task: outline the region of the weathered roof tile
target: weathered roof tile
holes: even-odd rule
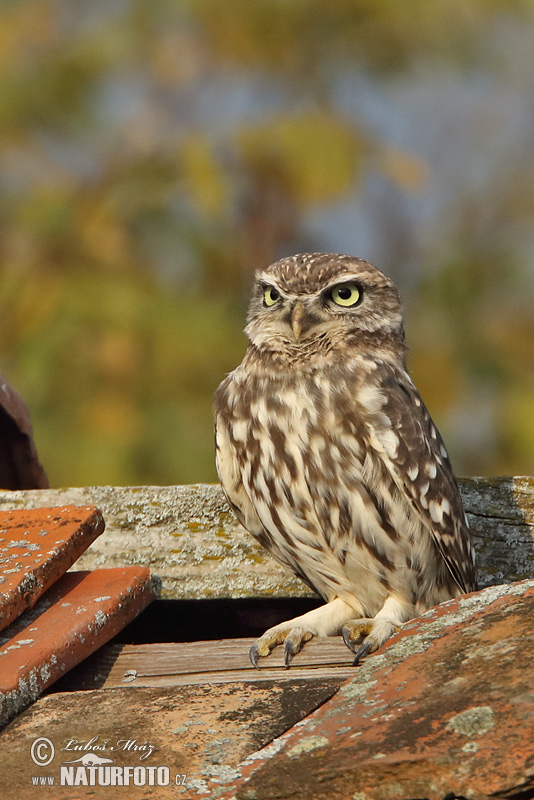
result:
[[[57,508],[5,511],[0,512],[0,631],[26,609],[31,608],[38,599],[62,574],[68,570],[81,554],[104,531],[104,522],[101,512],[95,506],[83,507],[66,506]]]
[[[149,570],[141,567],[96,570],[92,572],[70,572],[58,580],[31,610],[27,611],[6,629],[0,637],[0,726],[4,725],[14,716],[40,695],[44,689],[114,636],[152,601],[153,594]]]

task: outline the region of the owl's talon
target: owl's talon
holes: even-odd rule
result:
[[[249,652],[250,660],[254,667],[258,667],[260,658],[267,657],[276,646],[284,643],[284,663],[286,668],[288,668],[294,656],[302,649],[303,645],[313,637],[314,633],[306,627],[298,625],[293,625],[293,619],[287,623],[283,623],[268,630],[250,647]]]
[[[294,642],[289,638],[285,640],[284,653],[284,663],[286,668],[290,668],[289,667],[294,655],[298,651],[294,649]]]
[[[312,639],[314,635],[313,632],[300,626],[290,628],[290,630],[285,640],[284,655],[284,661],[286,668],[289,668],[291,662],[296,654],[300,652],[305,643]]]
[[[350,620],[346,623],[342,630],[343,639],[348,648],[356,654],[352,666],[357,665],[362,658],[377,650],[396,632],[401,629],[401,623],[395,619],[378,615],[374,618],[365,618]]]
[[[342,629],[342,636],[345,644],[352,652],[356,652],[356,648],[361,645],[368,635],[372,633],[375,626],[375,620],[371,618],[362,618],[348,621]],[[375,649],[380,646],[376,645]]]
[[[353,662],[353,666],[357,666],[360,660],[372,652],[374,648],[372,640],[367,639],[358,649],[355,653],[355,657]]]
[[[356,648],[357,642],[353,641],[350,637],[350,633],[348,628],[344,627],[342,631],[342,637],[345,644],[352,652],[356,652]]]
[[[255,668],[259,668],[259,653],[256,644],[253,644],[249,650],[249,657],[252,664]]]

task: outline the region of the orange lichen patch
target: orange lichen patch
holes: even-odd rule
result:
[[[154,598],[149,570],[140,566],[118,569],[106,569],[89,572],[71,572],[63,576],[39,601],[34,607],[9,626],[0,638],[0,726],[5,724],[20,711],[36,699],[48,686],[110,639],[144,609]]]
[[[76,560],[104,530],[104,521],[100,510],[93,506],[85,507],[66,506],[55,508],[44,508],[33,510],[17,510],[0,512],[0,630],[2,630],[26,609],[32,607],[38,599]]]

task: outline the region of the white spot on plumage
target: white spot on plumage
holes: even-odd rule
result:
[[[380,439],[387,454],[391,459],[395,458],[397,454],[399,444],[399,440],[397,436],[393,430],[387,430],[381,434]]]
[[[272,420],[273,416],[271,412],[267,408],[266,404],[261,398],[260,401],[255,404],[252,410],[253,415],[257,418],[259,424],[266,427]]]
[[[384,401],[384,397],[378,386],[371,384],[361,388],[358,394],[358,400],[361,405],[363,405],[366,410],[373,414],[377,412],[382,408]]]
[[[425,468],[425,472],[427,476],[431,479],[435,478],[437,474],[437,467],[435,463],[431,462],[426,464]]]
[[[443,519],[443,510],[442,505],[433,500],[429,502],[429,510],[431,518],[434,522],[438,523],[442,523]]]
[[[417,465],[416,465],[409,468],[408,467],[407,474],[411,481],[415,481],[417,478],[419,473],[419,469]]]
[[[248,421],[244,420],[240,420],[235,422],[232,428],[232,432],[233,438],[239,441],[244,442],[246,441],[249,428]]]

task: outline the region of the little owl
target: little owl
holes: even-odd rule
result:
[[[224,492],[239,521],[277,560],[291,569],[325,600],[327,604],[267,630],[249,650],[254,666],[278,644],[285,643],[286,666],[308,639],[342,634],[345,642],[356,654],[354,663],[383,644],[402,624],[435,604],[476,589],[474,555],[459,490],[442,440],[407,371],[401,301],[393,282],[367,261],[344,255],[308,254],[285,258],[257,273],[246,325],[249,344],[242,362],[220,385],[215,396],[217,468]]]

